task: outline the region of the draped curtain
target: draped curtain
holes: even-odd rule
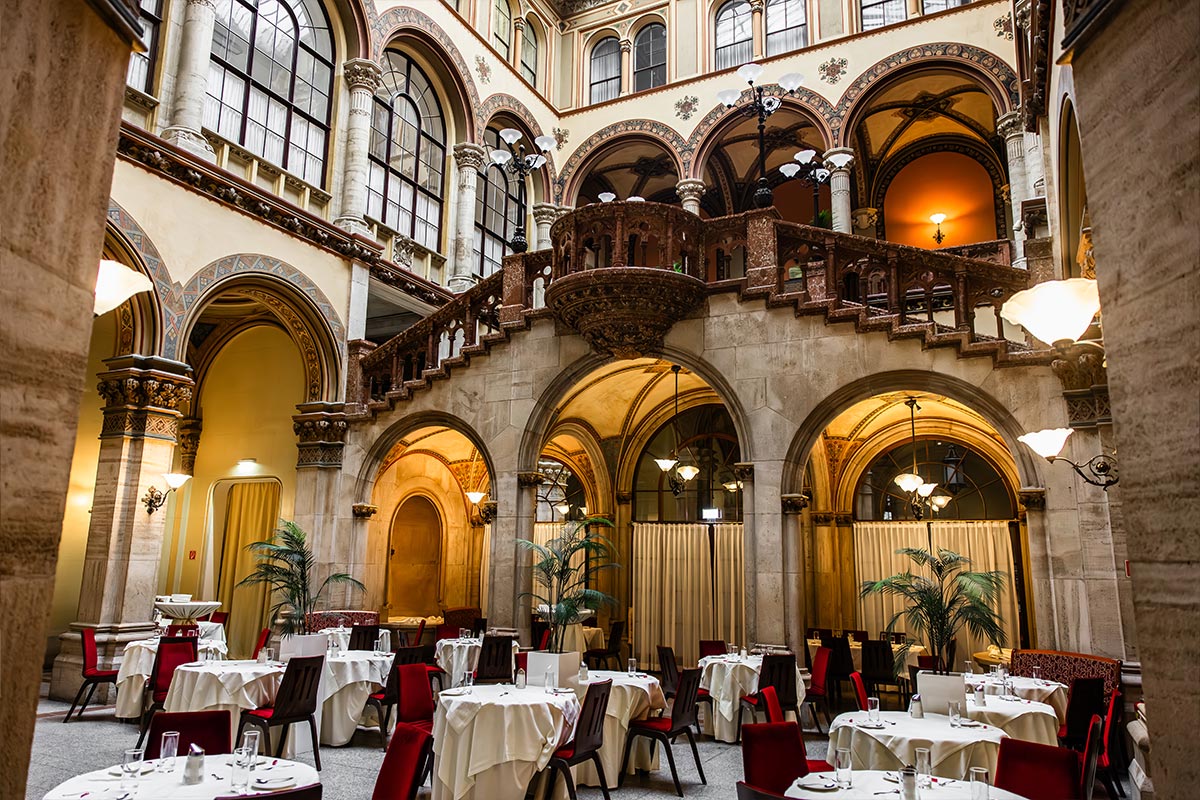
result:
[[[1020,639],[1016,591],[1013,581],[1013,558],[1007,521],[946,521],[931,523],[932,549],[947,549],[971,558],[973,571],[1000,570],[1007,577],[997,607],[1006,637],[1005,646],[1011,646]],[[855,575],[858,587],[866,580],[874,581],[917,568],[909,558],[894,552],[902,547],[929,548],[929,536],[924,522],[854,522]],[[873,636],[885,628],[892,616],[907,607],[903,597],[888,595],[873,595],[860,601],[859,626]],[[964,628],[957,637],[956,661],[962,662],[973,653],[986,649],[990,642],[976,637]],[[909,632],[902,616],[895,626],[895,630]]]
[[[745,594],[744,589],[745,577],[744,564],[743,525],[739,523],[723,523],[713,525],[715,630],[715,638],[729,642],[740,643],[745,642],[744,607]]]
[[[273,536],[280,505],[280,485],[275,481],[240,482],[231,487],[228,495],[217,598],[229,615],[225,626],[230,656],[234,658],[251,656],[260,629],[270,626],[269,613],[271,597],[267,584],[238,587],[238,583],[254,571],[258,558],[245,548],[249,543],[268,540]]]
[[[480,587],[479,592],[481,613],[483,617],[488,617],[488,608],[490,596],[490,563],[491,535],[492,527],[490,523],[483,527],[482,534],[479,575]]]

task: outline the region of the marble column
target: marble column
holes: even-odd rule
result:
[[[342,499],[339,489],[343,454],[347,429],[343,403],[310,402],[297,405],[298,414],[293,417],[293,430],[297,438],[296,489],[292,518],[306,533],[317,563],[315,580],[319,584],[331,571],[344,571],[363,580],[365,567],[349,536],[338,536],[336,523],[339,503]],[[361,608],[363,600],[358,591],[344,585],[330,586],[328,600],[333,608]]]
[[[1021,205],[1029,197],[1026,173],[1025,152],[1025,135],[1022,115],[1018,112],[1010,112],[997,119],[997,133],[1003,137],[1005,142],[1009,181],[1008,188],[1008,195],[1011,208],[1014,266],[1025,267],[1024,244],[1026,233],[1023,229],[1021,213]]]
[[[830,171],[832,230],[844,233],[851,233],[853,220],[851,190],[851,171],[853,164],[853,150],[846,148],[835,148],[826,152],[824,157],[826,166]],[[851,160],[838,167],[831,162],[831,157],[839,155],[851,156]]]
[[[350,104],[346,133],[346,146],[341,197],[341,209],[335,224],[352,233],[365,235],[368,230],[365,218],[367,207],[367,179],[369,168],[370,127],[373,97],[380,84],[382,72],[378,65],[367,59],[352,59],[343,64],[343,75],[350,90]]]
[[[535,250],[546,250],[552,248],[552,242],[550,236],[550,229],[553,223],[561,214],[559,207],[553,204],[545,203],[538,203],[533,205],[531,210],[536,228],[536,241]]]
[[[632,40],[624,38],[619,41],[620,53],[620,66],[621,70],[620,83],[620,94],[623,96],[630,94],[632,82],[632,68],[631,64],[632,60],[631,56],[633,44]]]
[[[474,229],[477,198],[478,172],[486,162],[487,156],[483,146],[465,142],[454,146],[453,154],[457,172],[457,210],[454,237],[452,268],[447,287],[452,291],[461,293],[474,285]]]
[[[521,50],[524,38],[524,31],[526,23],[524,19],[520,17],[515,17],[512,22],[512,44],[509,50],[509,63],[520,73],[520,66]]]
[[[752,57],[755,61],[764,57],[765,49],[764,0],[749,0],[752,16]]]
[[[519,630],[522,643],[529,642],[530,618],[530,599],[524,593],[530,591],[532,586],[531,558],[529,552],[518,546],[516,540],[520,538],[531,539],[536,508],[536,489],[542,478],[540,473],[499,472],[493,485],[493,496],[497,503],[495,519],[491,524],[491,540],[488,612],[488,620],[501,627],[513,627]]]
[[[681,180],[677,183],[676,192],[682,202],[683,209],[699,216],[701,200],[707,188],[702,180],[689,178]]]
[[[146,636],[153,628],[151,620],[167,512],[162,508],[149,513],[143,501],[151,487],[168,492],[162,475],[171,472],[181,406],[191,399],[193,383],[188,365],[155,357],[131,355],[106,360],[109,369],[99,375],[98,393],[105,400],[98,463],[77,616],[71,631],[61,635],[62,647],[54,663],[50,693],[56,699],[71,700],[80,685],[82,656],[79,629],[94,626],[101,659],[118,661],[125,643]]]
[[[202,134],[203,116],[215,19],[215,0],[186,0],[179,47],[179,58],[175,76],[175,83],[169,118],[170,124],[163,132],[163,138],[182,149],[211,160],[216,160],[213,148]]]

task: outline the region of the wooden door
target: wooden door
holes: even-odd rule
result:
[[[440,516],[432,502],[422,496],[414,496],[402,502],[393,520],[389,545],[389,560],[388,601],[391,616],[426,616],[440,613],[439,601],[441,580],[440,562],[442,531]]]

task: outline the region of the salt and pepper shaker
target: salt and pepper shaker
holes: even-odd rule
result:
[[[904,766],[900,771],[900,790],[901,800],[918,800],[917,779],[917,772],[915,766]]]
[[[911,697],[909,711],[911,717],[915,719],[923,719],[924,717],[922,701],[919,694],[915,694]]]
[[[586,662],[581,662],[579,667],[578,678],[579,682],[583,683],[589,681],[589,674]]]
[[[194,743],[190,745],[183,776],[183,783],[186,785],[192,785],[199,784],[203,779],[203,775],[205,751],[200,747]]]
[[[522,668],[518,668],[517,673],[516,671],[515,685],[517,689],[525,689],[527,685],[526,671]]]
[[[986,704],[986,697],[983,684],[981,683],[974,686],[974,702],[977,707],[984,707]]]

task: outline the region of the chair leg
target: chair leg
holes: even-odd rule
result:
[[[626,778],[631,745],[636,736],[627,733],[621,765],[620,772],[618,778],[618,787],[623,786]]]
[[[564,765],[562,771],[569,799],[572,800],[578,800],[577,792],[574,780],[569,768]],[[553,800],[549,795],[546,800]]]
[[[607,781],[601,761],[597,752],[593,752],[591,758],[595,765],[599,779],[601,788],[603,794],[604,800],[611,800],[609,794],[607,785]]]
[[[663,740],[664,749],[667,755],[670,768],[676,791],[679,797],[684,796],[673,756],[673,749],[663,736]]]
[[[706,778],[702,766],[695,740],[689,727],[685,731],[693,752],[696,765],[702,784],[707,785]]]
[[[98,682],[92,682],[89,690],[79,710],[79,717],[82,717],[82,715],[90,703],[94,695],[96,689],[99,684]]]
[[[1119,784],[1115,781],[1111,770],[1098,771],[1098,775],[1103,783],[1107,794],[1109,798],[1124,798],[1125,795]]]
[[[276,750],[276,758],[280,758],[283,756],[283,752],[291,725],[290,723],[286,723],[281,726],[281,733]]]
[[[314,751],[314,758],[317,771],[321,771],[320,746],[317,728],[314,715],[309,715],[308,719]]]
[[[67,715],[63,720],[64,725],[69,720],[79,702],[82,695],[89,685],[89,683],[86,679],[81,685],[69,710]],[[80,716],[82,716],[82,708],[80,711]]]
[[[548,775],[543,796],[544,800],[553,800],[553,792],[558,775],[559,769],[557,764],[552,760],[547,766]]]

